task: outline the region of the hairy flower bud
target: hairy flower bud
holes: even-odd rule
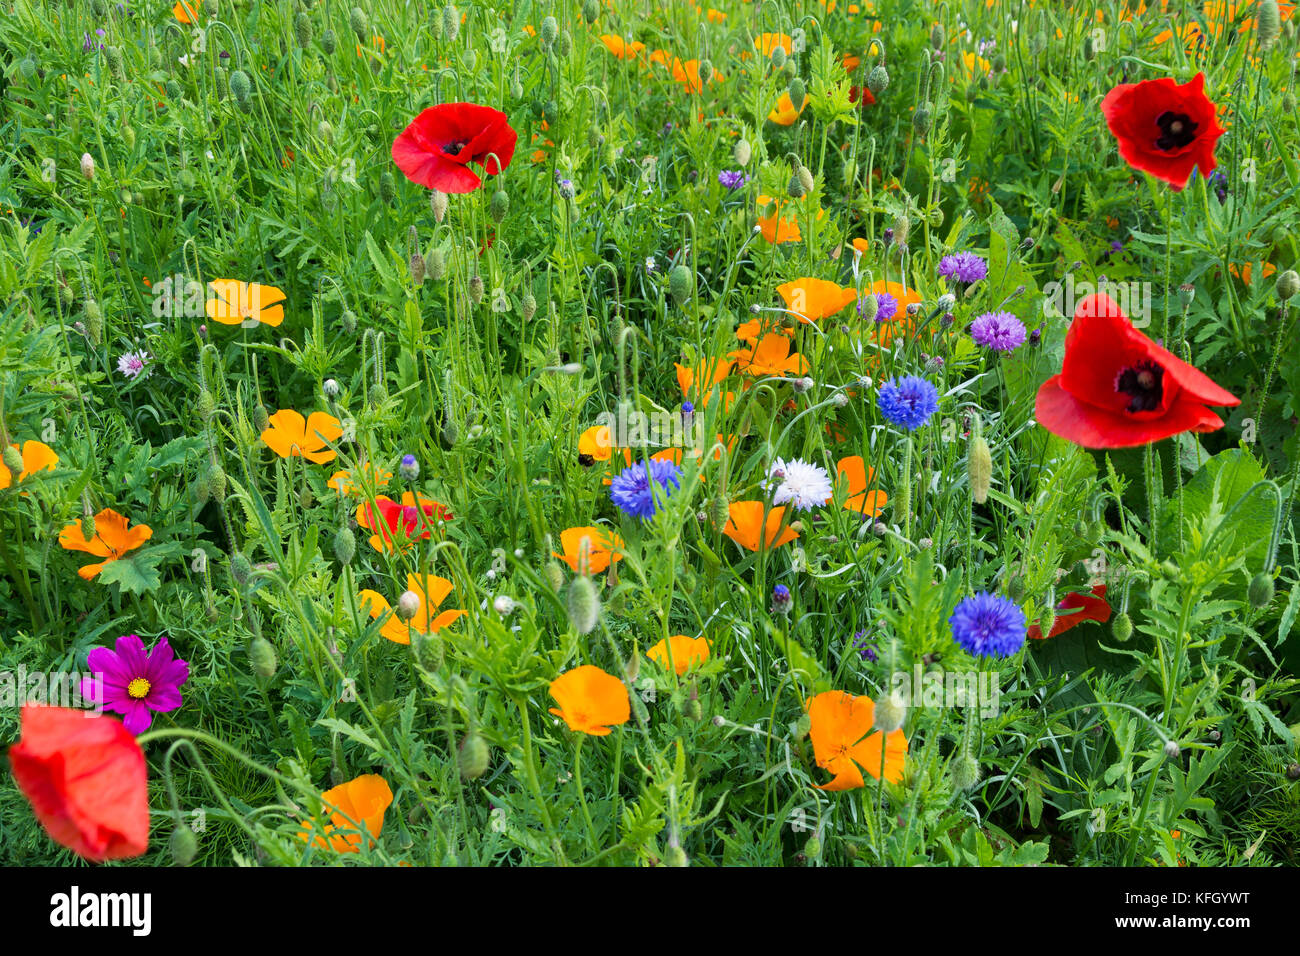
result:
[[[475,730],[471,731],[463,738],[458,749],[457,760],[458,768],[462,777],[467,780],[473,780],[482,776],[490,766],[490,754],[488,745],[481,735]]]
[[[992,467],[990,448],[982,435],[974,435],[968,447],[968,473],[972,497],[975,503],[984,504],[987,500],[990,488]]]
[[[354,533],[349,528],[343,527],[335,534],[333,540],[333,551],[338,561],[345,566],[350,564],[356,552],[356,542]]]
[[[430,197],[430,207],[436,222],[441,223],[444,219],[448,210],[449,200],[447,194],[441,192],[437,190],[432,190]]]
[[[747,165],[752,157],[752,148],[748,140],[742,137],[735,144],[733,150],[733,156],[737,164],[741,166]]]
[[[507,216],[509,208],[509,195],[502,189],[498,189],[493,195],[489,204],[489,214],[495,224],[500,225]]]
[[[567,610],[570,623],[579,634],[588,634],[596,627],[601,613],[601,602],[595,586],[586,574],[578,574],[571,580],[568,587]]]
[[[1111,623],[1111,632],[1116,641],[1123,643],[1129,640],[1133,631],[1133,625],[1130,617],[1124,610],[1116,614]]]
[[[1275,291],[1280,302],[1287,302],[1300,291],[1300,275],[1294,270],[1286,270],[1279,275],[1276,281]]]
[[[874,715],[873,728],[887,734],[899,729],[902,725],[906,715],[907,706],[898,692],[894,691],[881,697],[874,702]]]
[[[867,79],[867,86],[873,95],[879,95],[889,86],[890,78],[886,68],[882,65],[878,65],[869,72]]]
[[[197,854],[197,840],[193,831],[190,827],[182,823],[174,827],[169,839],[169,847],[173,861],[176,866],[185,867],[189,866]]]
[[[320,40],[321,46],[324,52],[328,55],[332,55],[337,47],[337,38],[335,33],[332,29],[328,29],[323,32]]]
[[[1256,609],[1262,609],[1270,605],[1274,597],[1275,589],[1273,577],[1265,571],[1259,571],[1251,580],[1248,587],[1248,599],[1252,607]]]
[[[250,644],[248,650],[249,659],[255,675],[264,679],[272,678],[276,672],[278,663],[276,651],[271,643],[263,637],[257,636]]]
[[[675,303],[681,308],[691,297],[694,290],[694,273],[683,264],[679,263],[669,272],[669,291]]]

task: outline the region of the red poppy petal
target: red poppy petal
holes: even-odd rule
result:
[[[1074,592],[1068,595],[1057,606],[1058,610],[1072,612],[1062,615],[1058,614],[1047,638],[1055,637],[1085,621],[1093,621],[1104,623],[1109,620],[1112,609],[1105,599],[1106,585],[1097,585],[1092,588],[1092,593]],[[1027,635],[1030,639],[1044,639],[1039,623],[1035,623],[1028,628]]]
[[[1091,404],[1077,397],[1062,386],[1062,376],[1058,375],[1051,378],[1040,387],[1036,397],[1035,416],[1038,422],[1054,434],[1087,448],[1115,448],[1139,446],[1160,440],[1185,431],[1210,431],[1223,427],[1223,422],[1214,412],[1195,402],[1177,402],[1162,417],[1141,419]]]

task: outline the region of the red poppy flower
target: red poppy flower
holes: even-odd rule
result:
[[[418,184],[446,193],[468,193],[480,187],[483,180],[466,165],[472,162],[482,167],[485,175],[496,175],[510,164],[516,145],[517,133],[509,124],[506,114],[493,108],[471,103],[447,103],[424,109],[393,142],[392,159],[409,179]]]
[[[1035,415],[1039,423],[1058,436],[1087,448],[1117,448],[1144,445],[1187,431],[1208,432],[1223,427],[1223,421],[1205,405],[1237,406],[1240,400],[1134,328],[1119,306],[1104,293],[1086,297],[1079,305],[1066,338],[1062,371],[1045,382],[1037,393]]]
[[[1105,599],[1106,585],[1098,585],[1091,588],[1091,593],[1075,592],[1068,595],[1056,605],[1058,613],[1051,629],[1045,636],[1037,622],[1028,628],[1027,635],[1029,639],[1042,639],[1054,637],[1086,621],[1094,621],[1104,623],[1109,620],[1112,609]]]
[[[870,89],[864,86],[851,86],[849,95],[850,99],[850,103],[860,103],[860,108],[864,108],[869,105],[874,105],[877,101]]]
[[[134,736],[117,720],[75,709],[26,705],[21,712],[21,739],[9,749],[9,759],[17,785],[33,806],[35,814],[53,840],[93,862],[139,856],[147,850],[149,822],[145,757]]]
[[[1184,188],[1194,168],[1198,168],[1205,177],[1217,167],[1214,153],[1217,140],[1225,131],[1218,123],[1215,105],[1203,94],[1205,75],[1199,72],[1192,80],[1180,86],[1171,78],[1165,77],[1133,84],[1121,84],[1110,91],[1102,101],[1101,108],[1111,133],[1117,138],[1120,155],[1132,166],[1167,182],[1178,192]]]

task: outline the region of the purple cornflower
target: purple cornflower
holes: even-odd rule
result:
[[[1000,311],[985,313],[977,317],[972,324],[971,335],[978,344],[1002,352],[1012,352],[1026,340],[1026,330],[1022,322],[1012,313]]]
[[[729,190],[735,190],[742,187],[747,183],[748,179],[742,170],[724,170],[718,173],[718,181],[721,185]]]
[[[874,318],[876,322],[885,322],[890,320],[897,314],[898,302],[896,298],[887,292],[876,292],[874,296],[877,308]]]
[[[83,51],[89,52],[97,48],[103,50],[103,44],[98,44],[90,33],[85,33],[83,39]],[[95,36],[102,38],[106,35],[104,29],[96,29],[94,32]]]
[[[142,351],[138,352],[127,352],[120,356],[117,363],[118,371],[130,380],[137,377],[145,368],[149,356],[147,352]]]
[[[944,256],[941,260],[938,270],[939,275],[959,283],[970,284],[986,277],[988,270],[987,264],[983,258],[970,252],[963,251],[952,255]]]
[[[637,462],[627,468],[611,481],[610,497],[614,504],[629,516],[650,519],[656,512],[653,484],[657,483],[660,487],[662,497],[666,497],[680,487],[680,469],[672,460],[652,459],[647,463]]]
[[[1021,649],[1025,642],[1027,630],[1025,616],[1019,605],[1010,599],[986,592],[980,592],[961,600],[949,620],[955,642],[974,656],[1008,657]]]
[[[772,594],[772,609],[773,613],[787,614],[792,606],[792,596],[787,586],[783,584],[778,584],[774,586]]]
[[[105,709],[124,716],[124,727],[133,734],[140,734],[152,725],[151,711],[168,712],[178,709],[183,702],[179,687],[188,681],[189,667],[187,662],[176,658],[166,638],[162,638],[147,656],[141,638],[133,634],[117,638],[114,651],[103,647],[92,649],[88,656],[88,667],[97,677],[83,679],[80,686],[81,695],[87,701],[102,705]]]
[[[865,631],[859,631],[854,633],[852,647],[858,651],[862,660],[871,663],[878,661],[878,653],[874,644],[867,641],[865,637]]]
[[[938,392],[934,385],[925,379],[917,376],[906,376],[887,381],[880,387],[877,398],[877,404],[883,416],[892,423],[910,431],[923,426],[938,409]]]
[[[419,474],[419,466],[418,461],[413,454],[408,453],[401,458],[399,465],[399,474],[404,480],[413,481],[417,479]]]

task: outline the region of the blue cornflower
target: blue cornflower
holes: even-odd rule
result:
[[[783,584],[778,584],[774,586],[772,594],[772,611],[775,613],[788,613],[792,604],[792,596],[787,586]]]
[[[879,389],[877,403],[882,415],[892,423],[910,431],[918,428],[925,424],[938,408],[938,392],[934,385],[925,379],[917,376],[906,376],[885,382]]]
[[[748,180],[746,176],[742,170],[724,170],[718,173],[718,181],[721,185],[729,190],[734,190],[740,188],[745,185]]]
[[[961,600],[949,620],[955,642],[974,656],[1008,657],[1020,650],[1026,640],[1026,619],[1019,605],[1010,599],[986,592],[980,592]]]
[[[971,330],[972,337],[978,344],[997,351],[1012,352],[1024,342],[1027,334],[1024,324],[1013,313],[1002,311],[984,313],[974,320]]]
[[[887,292],[876,292],[874,296],[877,307],[874,318],[876,322],[887,322],[897,314],[898,302],[896,298]]]
[[[680,468],[671,460],[651,459],[649,463],[637,462],[627,468],[611,481],[610,497],[614,504],[629,516],[647,519],[653,516],[656,510],[652,482],[660,484],[662,497],[666,497],[680,487]]]
[[[969,284],[986,277],[988,270],[987,264],[984,259],[973,253],[965,251],[950,255],[944,256],[941,260],[938,270],[939,275],[958,282]]]

